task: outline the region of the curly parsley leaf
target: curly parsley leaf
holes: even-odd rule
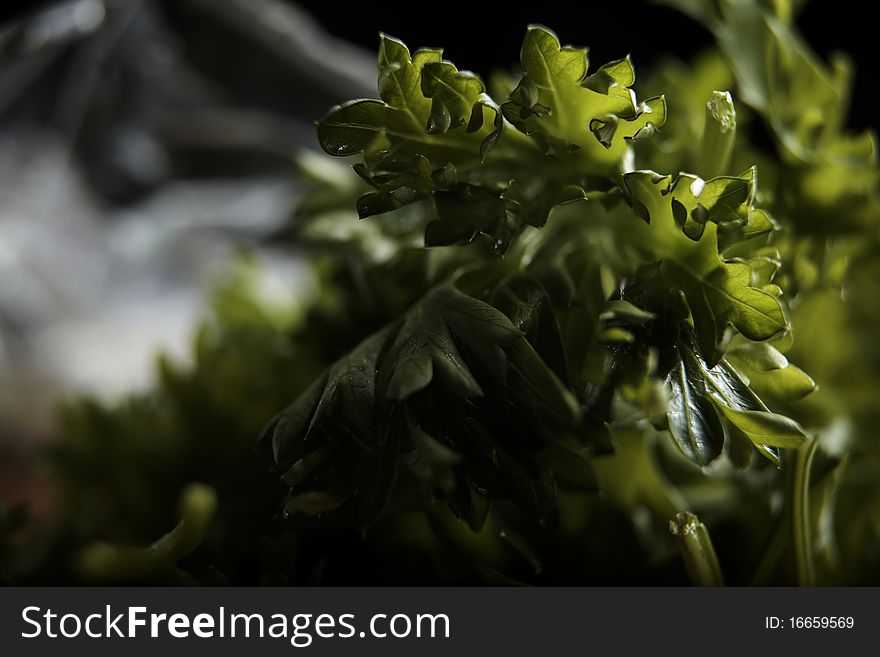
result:
[[[534,139],[546,152],[562,154],[586,148],[593,168],[614,163],[620,158],[628,140],[639,138],[663,125],[666,113],[665,100],[660,97],[638,104],[631,87],[636,77],[629,57],[605,65],[589,77],[587,49],[561,45],[555,34],[541,26],[531,26],[526,33],[520,55],[523,77],[502,108],[507,119],[520,130]]]
[[[664,269],[685,293],[694,319],[701,348],[713,363],[717,361],[717,348],[729,323],[750,340],[767,340],[788,331],[789,325],[785,310],[773,287],[758,276],[749,263],[740,259],[721,257],[718,233],[726,226],[739,228],[741,236],[755,236],[766,222],[766,214],[751,207],[755,180],[752,174],[737,178],[716,178],[706,182],[696,177],[683,175],[674,180],[652,172],[638,171],[624,175],[624,182],[634,208],[647,221],[640,239],[653,258],[662,261]]]

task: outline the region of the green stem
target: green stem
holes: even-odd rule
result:
[[[714,91],[712,97],[707,103],[703,138],[698,157],[698,171],[707,178],[729,174],[729,168],[736,130],[736,114],[732,99],[729,92]]]
[[[697,586],[724,586],[724,581],[722,571],[709,534],[708,530],[694,513],[686,511],[677,514],[670,524],[670,530],[672,534],[678,536],[683,559],[689,576],[692,583]]]
[[[748,586],[767,586],[785,555],[792,532],[790,528],[793,524],[791,518],[793,504],[789,504],[775,526],[764,550],[757,566],[753,569],[752,574],[748,582]],[[812,467],[809,479],[809,508],[822,504],[822,487],[827,485],[828,479],[834,476],[836,468],[830,469],[817,478],[812,472]],[[790,496],[790,491],[795,490],[790,478],[786,485],[786,494]],[[792,471],[789,477],[795,477]]]
[[[797,584],[801,586],[815,586],[815,577],[812,544],[812,531],[810,515],[810,475],[812,464],[818,445],[818,440],[814,439],[796,449],[795,456],[794,470],[792,475],[789,493],[791,514],[791,535],[795,561]]]
[[[77,558],[77,568],[81,576],[89,580],[106,582],[147,580],[165,573],[171,575],[176,583],[185,583],[191,579],[188,575],[175,569],[175,564],[198,547],[206,536],[215,512],[217,500],[215,490],[208,485],[194,483],[187,486],[181,494],[181,520],[173,530],[145,548],[117,545],[101,542],[92,543],[83,548]]]

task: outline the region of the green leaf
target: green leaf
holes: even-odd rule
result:
[[[376,482],[368,479],[372,468],[385,476],[375,475],[378,483],[393,485],[393,476],[388,475],[387,466],[374,461],[387,452],[385,430],[389,419],[376,418],[378,404],[376,384],[380,354],[391,332],[387,327],[367,338],[348,354],[335,363],[270,424],[264,435],[271,435],[276,462],[287,468],[282,478],[291,486],[291,496],[287,506],[290,510],[310,514],[338,507],[364,486],[373,486]],[[370,520],[365,509],[380,513],[379,501],[385,499],[388,490],[372,490],[367,494],[372,504],[358,506],[358,521],[367,524]],[[392,461],[396,464],[396,453]]]
[[[600,67],[600,69],[583,80],[583,86],[598,93],[607,94],[616,94],[626,101],[630,100],[628,89],[635,83],[635,72],[631,59],[628,54],[625,58],[610,62]]]
[[[308,428],[308,433],[324,419],[332,417],[334,421],[341,418],[346,424],[346,428],[353,433],[366,432],[372,425],[372,416],[376,394],[376,371],[381,346],[386,339],[387,331],[383,330],[366,339],[351,352],[330,367],[322,394]]]
[[[336,106],[318,126],[318,137],[320,145],[327,153],[337,156],[347,156],[360,154],[369,151],[378,151],[383,148],[390,148],[389,138],[403,139],[418,138],[421,132],[413,126],[411,116],[406,111],[392,107],[378,100],[355,100]]]
[[[772,371],[784,369],[789,366],[789,362],[785,355],[769,343],[748,343],[729,350],[726,356],[728,360],[752,371]]]
[[[593,166],[603,167],[617,162],[622,157],[627,139],[634,139],[640,132],[661,126],[665,121],[665,101],[660,97],[638,105],[630,87],[634,80],[634,73],[629,58],[609,63],[588,78],[587,49],[562,46],[554,33],[540,26],[531,26],[526,33],[520,56],[523,78],[502,107],[506,118],[521,131],[531,136],[548,152],[562,154],[585,148]]]
[[[656,314],[644,310],[625,300],[613,300],[608,302],[599,317],[600,321],[608,322],[611,321],[618,321],[630,324],[640,325],[651,321],[656,318]]]
[[[684,344],[679,344],[677,351],[677,359],[666,380],[671,389],[668,404],[667,414],[670,432],[678,445],[687,457],[701,465],[706,465],[720,455],[724,442],[724,431],[715,406],[708,395],[706,387],[706,371],[691,348]]]
[[[752,174],[737,179],[717,178],[705,183],[693,177],[683,176],[674,181],[653,172],[639,171],[624,175],[624,182],[635,211],[649,222],[636,237],[653,260],[662,260],[663,267],[684,292],[693,315],[702,352],[706,354],[716,353],[715,346],[720,343],[726,324],[731,324],[750,340],[766,340],[786,332],[789,326],[782,304],[776,296],[753,285],[753,272],[749,262],[723,259],[719,253],[717,221],[730,221],[731,217],[749,216],[749,201],[754,195]],[[687,222],[682,227],[682,213],[692,216],[701,207],[707,216],[700,234],[687,234]],[[709,356],[714,363],[718,356]]]
[[[358,173],[377,190],[363,197],[358,205],[361,217],[385,212],[420,199],[450,183],[454,177],[430,175],[431,170],[444,171],[449,167],[471,165],[486,158],[501,136],[503,121],[500,109],[486,94],[482,81],[471,73],[457,70],[454,65],[441,59],[442,51],[434,49],[417,50],[412,56],[403,42],[382,34],[378,60],[380,100],[356,100],[334,107],[318,125],[318,140],[323,149],[335,156],[364,155],[365,161],[358,169]],[[484,114],[487,110],[496,114],[491,126],[484,123]]]
[[[554,416],[569,423],[577,423],[581,416],[581,409],[574,395],[543,361],[527,340],[521,338],[509,348],[510,365],[513,372],[511,385],[520,387],[518,395],[524,402],[550,412]]]
[[[482,81],[472,73],[458,70],[453,64],[447,61],[429,63],[425,66],[421,78],[421,91],[424,96],[432,100],[430,116],[426,130],[427,134],[444,134],[452,127],[459,127],[469,120],[475,100],[486,90]]]
[[[381,99],[390,106],[401,109],[409,115],[415,127],[424,128],[423,116],[430,111],[430,102],[420,93],[422,68],[427,64],[440,62],[442,58],[442,49],[418,49],[412,57],[409,50],[401,40],[380,33],[380,44],[378,58],[378,85]]]
[[[501,138],[505,123],[501,107],[488,95],[483,93],[476,101],[472,108],[471,115],[467,127],[467,132],[474,133],[480,131],[485,124],[485,112],[490,111],[493,117],[493,129],[482,141],[480,145],[480,155],[481,161],[485,162],[491,152]]]
[[[434,290],[409,313],[388,352],[391,363],[388,372],[387,392],[389,399],[397,401],[405,399],[430,384],[436,372],[451,392],[463,398],[481,396],[483,392],[459,348],[459,344],[467,347],[470,353],[487,367],[503,376],[507,360],[502,348],[516,342],[522,334],[503,313],[483,302],[463,294],[450,285],[444,285]]]
[[[506,202],[506,210],[511,218],[519,222],[540,228],[545,225],[553,207],[587,199],[586,193],[582,187],[574,184],[568,184],[560,185],[558,181],[552,180],[536,175],[511,181],[507,189],[503,192],[502,197]]]
[[[716,315],[724,316],[746,337],[753,340],[765,340],[776,336],[789,329],[779,299],[772,294],[751,286],[752,272],[748,264],[743,262],[726,262],[724,266],[715,268],[707,277],[699,281],[714,307],[721,310]]]
[[[811,377],[798,367],[789,363],[785,356],[770,344],[758,343],[741,346],[731,350],[726,354],[726,359],[748,378],[749,384],[759,395],[783,402],[792,402],[804,398],[816,389],[816,384]]]
[[[575,132],[586,124],[570,111],[573,104],[569,98],[587,75],[588,62],[586,48],[562,47],[556,35],[541,26],[530,26],[522,44],[520,59],[524,77],[518,88],[511,94],[511,109],[518,109],[515,119],[525,120],[531,117],[544,118],[559,132]],[[526,134],[532,131],[525,127]]]
[[[467,123],[467,132],[472,133],[480,132],[484,125],[484,114],[487,109],[493,114],[493,131],[485,135],[480,145],[480,157],[483,162],[500,139],[504,125],[503,116],[500,108],[485,92],[485,85],[479,77],[468,71],[460,71],[449,61],[430,62],[424,66],[421,77],[421,90],[424,96],[432,100],[430,116],[426,130],[427,134],[445,134],[449,129],[458,127]]]
[[[501,310],[524,335],[528,341],[540,355],[543,361],[562,379],[566,379],[566,359],[558,322],[549,297],[542,285],[526,277],[520,277],[495,289],[490,300],[493,306]]]
[[[788,447],[804,439],[807,435],[797,422],[785,416],[770,412],[764,403],[740,375],[725,359],[708,371],[707,391],[725,418],[733,427],[733,434],[740,432],[748,438],[763,455],[778,465],[779,457],[773,447]]]
[[[271,437],[273,455],[276,463],[285,463],[296,457],[294,451],[295,440],[304,434],[308,428],[318,403],[323,395],[327,380],[325,373],[306,388],[289,407],[271,421],[264,431],[262,439]]]
[[[767,411],[743,410],[738,410],[727,406],[722,403],[719,407],[721,411],[728,420],[744,433],[757,445],[766,445],[784,448],[792,448],[803,444],[809,437],[805,430],[794,420],[785,416]]]

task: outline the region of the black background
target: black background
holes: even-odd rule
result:
[[[458,0],[389,0],[382,2],[342,2],[331,0],[300,0],[296,3],[307,10],[332,34],[374,51],[381,31],[403,39],[410,47],[443,46],[447,57],[459,66],[484,75],[496,68],[515,65],[525,27],[531,23],[543,24],[554,30],[563,42],[589,46],[593,66],[631,53],[637,71],[666,53],[686,59],[712,43],[712,37],[703,27],[675,10],[643,0],[579,0]],[[874,112],[876,93],[871,78],[871,68],[876,61],[877,29],[870,12],[871,4],[860,0],[808,0],[797,20],[802,33],[815,51],[825,58],[835,51],[847,52],[856,65],[850,124],[856,129],[877,128]],[[0,5],[0,22],[53,3],[33,0],[7,0]],[[177,0],[164,0],[172,14],[177,8]]]
[[[377,34],[381,31],[403,39],[410,47],[444,46],[446,57],[458,65],[485,75],[494,68],[515,65],[525,27],[531,23],[540,23],[554,30],[563,42],[590,47],[591,67],[631,53],[637,71],[663,54],[671,54],[686,59],[712,43],[712,37],[702,26],[675,10],[643,0],[587,0],[465,1],[421,0],[383,2],[339,3],[326,0],[303,0],[299,2],[330,32],[374,51],[377,44]],[[872,100],[876,93],[870,84],[871,68],[876,61],[877,30],[875,21],[868,14],[871,4],[857,0],[809,0],[796,21],[808,42],[824,58],[836,50],[848,53],[857,66],[851,116],[853,126],[859,128],[876,127]]]

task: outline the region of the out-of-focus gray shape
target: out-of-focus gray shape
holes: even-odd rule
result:
[[[106,14],[104,2],[100,0],[73,0],[52,6],[36,15],[24,30],[22,44],[24,52],[39,50],[48,46],[70,41],[95,31],[103,22]]]
[[[69,0],[49,7],[38,12],[29,19],[13,23],[0,29],[0,113],[61,54],[65,46],[98,30],[103,23],[106,15],[105,6],[101,0]]]
[[[374,56],[330,36],[301,9],[280,0],[113,0],[65,0],[51,8],[22,18],[0,35],[0,132],[19,130],[32,122],[63,135],[87,182],[105,200],[124,204],[166,182],[180,177],[227,176],[293,172],[292,157],[302,146],[317,148],[313,124],[331,105],[355,96],[376,96]]]
[[[36,445],[53,437],[56,402],[78,392],[113,398],[153,383],[155,355],[161,351],[181,360],[189,354],[194,324],[206,314],[206,295],[226,273],[242,245],[253,250],[285,286],[309,285],[301,264],[286,250],[273,251],[266,243],[288,221],[297,193],[293,157],[304,147],[317,148],[313,123],[331,105],[356,96],[376,96],[373,56],[330,37],[301,10],[277,0],[60,0],[0,27],[0,482],[6,480],[13,463],[27,463]]]
[[[58,93],[53,121],[54,127],[66,135],[72,145],[76,142],[83,122],[104,77],[107,73],[113,52],[120,43],[139,14],[143,4],[141,0],[129,0],[117,4],[116,8],[107,18],[102,29],[96,32],[91,38],[84,40],[80,48],[76,49],[71,57],[70,68]]]
[[[191,5],[222,20],[227,26],[246,34],[268,46],[304,78],[334,96],[349,97],[375,97],[377,93],[375,82],[375,60],[371,54],[360,48],[331,36],[307,13],[294,5],[277,0],[185,0]]]
[[[155,355],[161,351],[181,359],[187,357],[193,325],[206,311],[205,295],[227,271],[238,247],[249,243],[256,249],[262,236],[276,230],[285,220],[297,192],[293,179],[276,177],[180,182],[167,185],[135,205],[115,210],[101,206],[68,163],[64,147],[41,136],[36,148],[22,135],[16,143],[0,142],[0,197],[8,201],[0,206],[0,354],[0,417],[18,407],[47,412],[59,397],[75,391],[111,398],[125,391],[144,388],[153,382]],[[277,268],[296,273],[296,266],[289,256],[271,258]]]
[[[298,150],[313,137],[314,127],[301,121],[290,120],[276,114],[250,109],[213,109],[203,109],[157,112],[152,121],[152,129],[163,141],[177,147],[200,148],[209,150],[222,149],[268,153],[291,160]]]
[[[0,141],[0,242],[0,322],[9,329],[23,334],[34,324],[54,321],[84,304],[85,298],[94,295],[106,273],[106,265],[95,250],[102,239],[99,207],[95,198],[83,184],[76,171],[67,166],[66,149],[38,134],[6,136]],[[59,268],[66,270],[64,275],[59,275]]]

